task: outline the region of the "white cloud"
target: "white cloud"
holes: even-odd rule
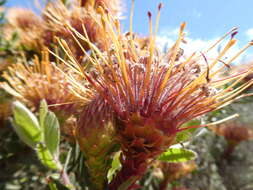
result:
[[[175,29],[168,28],[164,28],[163,30],[159,32],[158,36],[169,37],[175,39],[177,38],[175,37],[177,37],[179,32],[179,28],[173,28]],[[187,34],[187,31],[186,32]]]
[[[206,40],[205,40],[198,38],[194,38],[188,37],[190,35],[185,35],[188,36],[185,38],[187,42],[188,43],[184,44],[182,42],[181,48],[183,48],[185,57],[189,56],[194,52],[204,52],[216,42],[219,38],[214,38]],[[167,32],[164,29],[157,37],[157,41],[158,47],[161,47],[161,50],[168,49],[173,46],[177,38],[179,29],[177,27],[176,29],[172,29]],[[218,45],[205,55],[209,60],[211,60],[215,59],[226,44],[229,40],[223,40],[225,41]],[[237,43],[228,51],[222,59],[224,61],[225,61],[233,57],[241,48]],[[244,54],[238,57],[234,62],[235,63],[239,63],[243,62],[248,55],[245,52]]]
[[[247,30],[246,33],[247,37],[251,40],[253,39],[253,28],[251,28]]]

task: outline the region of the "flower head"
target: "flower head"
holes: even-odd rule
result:
[[[91,41],[92,43],[96,44],[99,48],[104,50],[109,42],[106,31],[103,26],[101,19],[100,9],[103,9],[101,5],[105,3],[95,1],[97,6],[81,6],[76,3],[72,3],[70,7],[59,1],[47,3],[44,9],[41,10],[41,16],[36,15],[35,13],[28,9],[20,8],[15,8],[9,9],[7,16],[8,24],[4,28],[6,39],[11,39],[13,33],[17,32],[19,39],[17,43],[18,47],[25,47],[25,50],[31,50],[40,53],[46,47],[52,48],[57,38],[65,39],[67,42],[70,49],[77,59],[82,60],[83,56],[83,52],[80,47],[80,43],[85,50],[91,49],[87,43],[76,42],[71,33],[66,27],[66,24],[68,24],[83,35],[87,36]],[[84,34],[84,27],[86,32]]]
[[[170,183],[183,177],[184,177],[189,174],[197,168],[195,161],[181,162],[176,163],[162,162],[163,161],[159,162],[157,161],[154,166],[156,166],[154,176],[155,174],[158,178],[162,178],[162,180],[159,186],[159,189],[162,190],[167,189],[169,183]]]
[[[176,163],[172,163],[160,162],[160,164],[159,166],[165,176],[166,175],[168,175],[163,177],[168,177],[170,182],[171,182],[180,178],[187,175],[188,174],[195,170],[196,168],[197,167],[195,162],[193,161],[187,161],[189,162]]]
[[[253,138],[253,129],[252,131],[251,127],[247,127],[247,124],[245,124],[232,120],[233,121],[228,121],[221,124],[217,126],[211,127],[212,131],[214,131],[217,135],[222,136],[229,142],[235,145],[236,145],[243,141],[248,140]]]
[[[43,41],[42,37],[43,31],[43,20],[33,12],[31,10],[23,8],[10,8],[12,9],[8,9],[7,16],[6,15],[7,21],[8,22],[4,28],[4,32],[6,39],[10,39],[12,34],[15,32],[18,34],[20,43],[19,45],[22,45],[29,50],[36,50],[38,51],[43,49]]]
[[[85,98],[81,98],[74,95],[72,91],[73,87],[67,80],[64,74],[55,67],[53,63],[49,61],[48,54],[44,52],[42,62],[36,56],[32,63],[25,62],[25,63],[22,62],[11,65],[8,70],[3,73],[3,76],[6,82],[1,83],[1,87],[9,93],[18,99],[24,102],[35,110],[38,110],[41,100],[45,99],[51,110],[56,112],[62,116],[69,116],[74,113],[77,113],[80,107],[83,103],[87,101],[89,95]],[[66,69],[65,72],[69,72]]]
[[[46,8],[43,12],[43,17],[46,23],[45,30],[44,40],[46,45],[49,46],[54,40],[56,36],[66,41],[72,53],[78,59],[82,59],[84,54],[82,49],[89,50],[90,46],[86,43],[81,41],[77,42],[70,31],[65,25],[68,25],[83,35],[90,39],[90,41],[98,46],[99,48],[104,50],[107,46],[109,42],[106,31],[101,20],[101,15],[91,7],[82,7],[74,5],[70,8],[65,6],[62,2],[57,2],[55,3],[49,3]],[[81,44],[82,48],[79,48]]]
[[[244,141],[248,140],[253,139],[253,131],[251,127],[249,125],[239,121],[240,120],[231,120],[218,125],[219,126],[214,126],[209,128],[215,133],[220,136],[222,136],[226,139],[227,143],[227,146],[223,155],[225,159],[228,159],[230,156],[234,151],[237,145]]]
[[[155,46],[155,37],[151,31],[148,48],[142,49],[135,42],[131,33],[127,35],[122,35],[118,33],[120,29],[116,20],[115,25],[109,21],[108,15],[104,15],[104,21],[116,29],[111,31],[112,45],[107,51],[101,52],[96,48],[92,49],[97,53],[97,58],[90,57],[90,60],[98,70],[85,76],[99,93],[104,97],[113,108],[119,119],[122,125],[119,131],[123,134],[130,130],[135,128],[139,130],[143,127],[145,129],[142,134],[149,129],[157,130],[166,137],[179,131],[182,124],[196,117],[217,109],[228,103],[252,83],[252,80],[240,86],[241,87],[234,88],[242,79],[252,72],[252,68],[237,75],[219,79],[216,76],[224,69],[224,65],[219,68],[215,67],[229,48],[235,44],[236,40],[232,38],[215,60],[209,63],[206,57],[203,53],[199,55],[195,54],[183,61],[177,61],[179,46],[184,37],[184,31],[185,23],[181,27],[179,37],[175,44],[166,55],[162,55]],[[87,43],[92,44],[87,38],[83,38]],[[223,88],[224,84],[231,84],[227,88]],[[234,57],[226,64],[230,64],[236,57]],[[127,128],[128,125],[137,127]],[[251,42],[247,47],[253,44]]]
[[[253,83],[252,80],[238,87],[235,86],[253,70],[252,68],[239,74],[223,78],[217,77],[224,69],[228,65],[246,49],[253,44],[250,42],[243,50],[239,52],[224,65],[217,67],[219,62],[226,53],[236,42],[234,38],[234,29],[224,36],[210,48],[201,54],[194,53],[185,60],[180,59],[180,43],[184,40],[185,32],[184,34],[185,23],[182,24],[179,32],[179,36],[173,47],[166,54],[160,53],[155,43],[160,11],[156,23],[155,32],[153,32],[151,14],[149,12],[150,32],[149,41],[147,46],[143,48],[135,41],[132,29],[132,25],[130,23],[130,32],[124,35],[120,31],[120,25],[118,20],[113,19],[109,13],[105,11],[102,15],[103,22],[108,26],[111,39],[111,46],[104,51],[100,51],[87,37],[81,35],[78,31],[72,30],[79,38],[89,44],[93,51],[93,56],[86,54],[95,69],[89,73],[83,73],[83,77],[87,79],[100,95],[104,98],[114,111],[117,118],[116,131],[122,146],[124,156],[122,160],[123,165],[121,170],[111,184],[110,189],[117,189],[123,181],[134,176],[138,179],[145,171],[149,162],[155,158],[172,144],[177,133],[185,129],[180,126],[190,120],[228,104],[239,94]],[[229,34],[232,36],[228,43],[215,59],[210,62],[207,56],[210,50]],[[225,83],[229,86],[224,88]]]
[[[7,17],[8,23],[17,28],[19,28],[25,30],[29,30],[29,28],[38,27],[40,23],[39,21],[40,21],[39,17],[33,12],[31,10],[23,8],[10,8],[7,13]]]
[[[81,6],[85,6],[86,7],[90,6],[95,8],[95,9],[99,7],[99,6],[103,7],[103,8],[108,10],[111,14],[116,16],[121,14],[122,10],[122,1],[120,0],[80,0],[80,2]]]

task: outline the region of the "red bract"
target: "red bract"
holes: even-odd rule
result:
[[[107,174],[111,166],[111,160],[114,152],[118,150],[116,147],[118,145],[115,133],[114,124],[115,126],[115,120],[113,112],[111,108],[100,96],[94,98],[83,110],[79,120],[77,124],[76,134],[76,138],[84,155],[85,159],[85,163],[89,171],[89,180],[92,185],[92,189],[97,190],[105,189],[107,182]]]

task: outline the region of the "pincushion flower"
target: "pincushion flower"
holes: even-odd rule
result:
[[[74,95],[73,88],[73,84],[70,84],[63,73],[56,68],[54,63],[50,62],[48,53],[44,52],[43,57],[41,61],[36,57],[32,62],[19,62],[10,66],[7,71],[4,72],[2,76],[7,81],[1,83],[1,87],[16,98],[25,103],[34,110],[38,111],[41,100],[45,99],[50,109],[63,119],[67,118],[73,114],[77,113],[80,109],[80,106],[84,104],[88,100],[89,94],[89,90],[84,90],[88,93],[83,98],[79,98]],[[66,69],[65,72],[69,72]]]
[[[86,7],[90,6],[96,9],[97,8],[100,6],[109,11],[112,15],[116,16],[120,16],[122,12],[123,4],[121,0],[79,0],[81,6]]]
[[[249,124],[244,123],[239,120],[231,120],[233,121],[228,121],[218,125],[219,126],[216,126],[210,127],[211,130],[217,134],[217,135],[222,136],[227,140],[228,145],[226,150],[224,154],[225,158],[228,158],[233,152],[237,145],[244,141],[248,140],[253,139],[253,131]]]
[[[134,184],[145,172],[150,163],[159,155],[167,149],[173,142],[177,133],[187,128],[180,127],[186,122],[211,111],[216,110],[231,102],[239,94],[253,83],[252,80],[238,87],[235,86],[245,77],[252,72],[252,68],[239,74],[223,78],[218,77],[221,72],[239,55],[253,43],[251,42],[242,50],[233,57],[224,65],[217,67],[220,60],[226,53],[236,42],[234,38],[234,30],[225,35],[221,39],[205,52],[199,54],[195,53],[191,56],[184,60],[179,59],[180,42],[184,41],[184,35],[185,22],[181,25],[179,36],[175,44],[166,54],[162,54],[156,47],[155,41],[158,24],[157,20],[155,31],[153,33],[151,14],[149,12],[150,30],[149,42],[147,48],[141,48],[134,38],[131,23],[129,33],[125,35],[121,34],[119,21],[112,18],[108,12],[102,12],[102,17],[103,21],[108,27],[112,43],[110,47],[102,52],[91,42],[87,36],[84,36],[70,26],[69,28],[80,40],[89,44],[95,56],[86,55],[95,68],[92,72],[80,74],[87,80],[112,108],[116,117],[116,122],[115,129],[120,143],[123,154],[121,161],[123,167],[118,173],[109,186],[110,190],[115,190],[123,183],[127,181],[131,181],[130,189],[135,188]],[[232,38],[215,59],[210,62],[207,57],[208,52],[224,38],[232,33]],[[224,88],[225,83],[229,86]],[[161,5],[158,6],[160,11]],[[158,13],[158,21],[160,13]]]
[[[159,190],[163,190],[167,189],[169,183],[170,183],[187,175],[196,169],[197,166],[196,165],[195,161],[190,161],[186,162],[173,163],[165,162],[160,162],[155,165],[156,168],[157,166],[157,169],[161,170],[162,176],[162,180],[159,186]]]
[[[67,23],[84,35],[84,27],[90,40],[100,48],[105,49],[110,40],[107,37],[106,31],[102,25],[100,11],[101,7],[107,6],[114,7],[112,11],[118,12],[117,11],[119,7],[116,5],[119,1],[105,3],[102,1],[96,1],[94,6],[81,6],[80,3],[73,3],[69,6],[65,5],[61,0],[53,2],[48,2],[43,10],[41,10],[41,16],[36,15],[32,10],[21,8],[13,8],[8,10],[7,19],[9,23],[4,26],[4,32],[6,39],[11,39],[13,33],[17,31],[18,37],[17,46],[23,48],[27,51],[35,52],[39,54],[46,47],[51,49],[55,48],[54,44],[55,44],[57,37],[66,40],[72,52],[78,60],[82,60],[83,54],[79,46],[75,41],[65,26]],[[81,45],[88,51],[90,47],[86,44]]]
[[[45,27],[45,31],[44,40],[46,46],[50,46],[52,42],[54,42],[55,36],[60,38],[66,40],[69,47],[72,52],[79,61],[82,60],[84,54],[78,43],[74,40],[72,35],[66,27],[67,23],[68,24],[83,35],[87,35],[91,42],[97,45],[99,48],[104,50],[108,46],[109,40],[107,36],[107,32],[103,25],[101,21],[101,15],[93,8],[89,6],[85,7],[74,5],[70,8],[62,3],[57,1],[56,3],[49,3],[46,8],[43,12],[43,17],[46,23]],[[89,50],[90,48],[88,44],[82,42],[82,46],[85,50]]]
[[[16,32],[17,32],[19,39],[19,46],[22,45],[29,50],[34,50],[39,51],[43,49],[43,39],[41,38],[43,33],[43,21],[40,17],[30,10],[29,9],[21,8],[11,8],[7,10],[6,20],[7,18],[7,23],[3,28],[4,33],[6,39],[10,39],[15,31]]]

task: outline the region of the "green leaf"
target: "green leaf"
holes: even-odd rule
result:
[[[3,6],[6,2],[6,0],[0,0],[0,6]]]
[[[184,130],[178,133],[177,132],[176,138],[176,142],[179,143],[184,142],[188,140],[195,135],[193,134],[199,129],[197,128],[191,128],[193,129]],[[183,128],[189,127],[192,126],[196,126],[201,124],[201,121],[196,119],[195,119],[193,120],[192,120],[188,122],[181,126]]]
[[[57,189],[52,189],[55,190],[69,190],[72,188],[68,188],[61,183],[60,182],[59,180],[53,179],[52,179],[54,184],[56,188]]]
[[[19,126],[17,125],[13,119],[11,119],[11,122],[14,129],[16,133],[19,137],[21,140],[22,141],[27,145],[32,148],[36,148],[35,147],[37,143],[37,142],[34,141],[33,138],[32,139],[29,133],[28,133]]]
[[[108,181],[111,182],[113,178],[117,171],[121,169],[122,166],[120,162],[120,157],[121,153],[120,151],[118,152],[114,155],[113,160],[111,166],[111,167],[108,172],[107,177]]]
[[[72,152],[72,148],[71,148],[68,153],[64,164],[64,169],[62,170],[66,171],[69,164]]]
[[[45,118],[48,112],[48,108],[47,103],[44,99],[40,102],[40,104],[39,119],[40,125],[42,129],[43,131],[44,129],[44,124]]]
[[[188,130],[183,130],[185,131],[182,131],[178,133],[177,132],[176,138],[176,142],[179,143],[184,142],[190,139],[191,135],[190,131],[189,133]]]
[[[21,140],[22,140],[29,146],[33,148],[35,147],[37,143],[41,142],[42,138],[41,131],[38,121],[35,115],[27,108],[21,103],[17,101],[13,103],[13,112],[14,116],[13,125],[14,128]]]
[[[61,183],[60,176],[58,172],[57,174],[53,174],[49,177],[48,178],[48,184],[50,188],[50,190],[70,190],[71,188],[69,188]],[[72,188],[72,189],[74,190],[74,188]]]
[[[44,145],[40,143],[40,144],[37,145],[36,152],[40,161],[43,162],[41,163],[51,169],[57,170],[61,170],[62,168],[61,164],[56,160],[55,160],[53,156],[50,152]]]
[[[183,128],[192,126],[196,126],[201,124],[201,121],[198,119],[195,119],[191,120],[187,122],[181,126]],[[194,128],[192,129],[188,130],[190,131],[194,131],[196,129]]]
[[[166,152],[162,153],[158,158],[158,160],[162,161],[171,162],[184,162],[189,161],[195,159],[197,154],[194,151],[186,149],[180,148],[169,148]]]
[[[46,115],[44,121],[44,138],[46,146],[49,150],[52,155],[57,157],[58,156],[60,139],[60,128],[59,123],[57,118],[53,112],[49,111]]]
[[[58,190],[56,184],[51,181],[48,183],[50,190]]]

